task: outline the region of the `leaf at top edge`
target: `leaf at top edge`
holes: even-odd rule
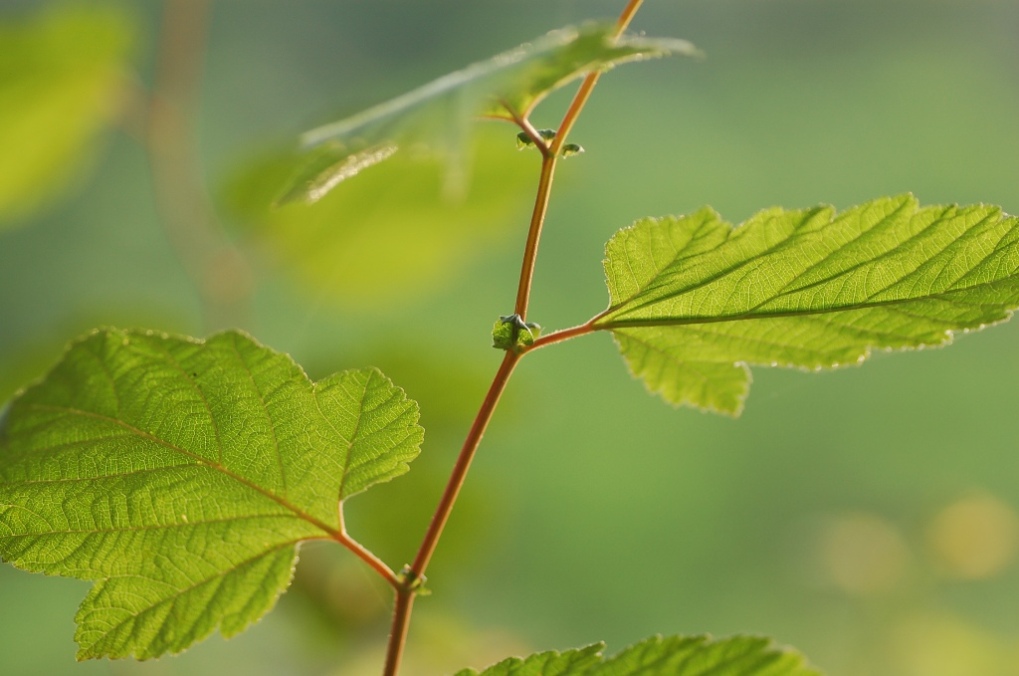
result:
[[[748,364],[818,369],[862,362],[873,349],[908,349],[947,344],[955,331],[975,330],[1008,318],[1019,303],[1019,220],[990,205],[920,207],[913,196],[877,199],[839,214],[827,206],[791,211],[776,208],[760,212],[735,229],[708,208],[686,216],[642,220],[616,233],[606,247],[605,269],[611,305],[595,322],[596,329],[611,329],[632,372],[669,402],[739,415],[750,383]]]
[[[77,612],[79,659],[134,656],[141,659],[178,652],[219,628],[224,637],[234,635],[268,611],[289,583],[299,541],[333,537],[340,531],[338,504],[350,496],[405,472],[421,441],[417,405],[375,369],[346,371],[313,383],[291,358],[262,346],[239,332],[220,333],[202,341],[153,333],[107,329],[74,342],[51,373],[15,398],[0,429],[0,558],[24,570],[96,581]]]
[[[0,152],[0,225],[13,223],[31,214],[64,190],[90,157],[94,139],[118,114],[135,29],[123,12],[111,7],[81,7],[62,6],[50,8],[26,20],[0,20]]]
[[[547,94],[587,72],[634,60],[675,54],[694,55],[697,50],[687,41],[625,35],[614,41],[612,24],[588,24],[583,26],[560,29],[521,46],[442,77],[414,90],[348,118],[306,132],[301,139],[309,157],[285,189],[279,203],[318,200],[342,181],[389,157],[401,147],[422,145],[452,159],[462,151],[466,134],[464,128],[471,118],[479,115],[512,119],[506,108],[524,116]]]
[[[510,658],[479,672],[469,669],[458,672],[456,676],[711,676],[723,674],[727,676],[821,676],[819,672],[808,666],[804,657],[794,650],[775,646],[769,638],[738,636],[722,639],[700,636],[651,637],[629,647],[608,659],[601,655],[604,644],[596,644],[580,650],[538,653],[525,658]]]

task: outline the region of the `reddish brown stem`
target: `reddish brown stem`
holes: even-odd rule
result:
[[[465,440],[446,487],[413,563],[410,568],[414,575],[419,579],[423,578],[440,536],[461,488],[471,463],[496,406],[517,362],[521,355],[512,351],[507,351]]]
[[[561,122],[556,136],[551,145],[550,150],[553,155],[558,155],[569,134],[598,81],[602,71],[592,71],[584,79]],[[630,0],[618,19],[613,34],[613,38],[618,38],[625,30],[644,0]]]
[[[385,563],[357,541],[350,537],[346,531],[341,502],[339,514],[339,529],[333,533],[333,538],[340,544],[347,548],[378,573],[395,589],[399,591],[401,582],[399,578]]]
[[[556,150],[543,155],[538,187],[523,257],[514,312],[522,318],[526,318],[534,270],[542,228],[547,210],[556,164]],[[556,143],[553,141],[553,150]]]
[[[550,153],[548,144],[538,131],[526,117],[521,115],[515,110],[507,104],[502,103],[514,123],[518,125],[540,152],[543,158],[549,157]]]
[[[642,4],[644,0],[630,0],[618,18],[613,36],[617,38],[626,30],[636,13]]]
[[[524,252],[514,312],[522,318],[526,317],[538,247],[548,205],[551,188],[557,160],[570,132],[588,100],[600,77],[601,71],[592,71],[585,77],[570,104],[557,130],[556,135],[546,149],[542,148],[542,161],[541,174]],[[630,0],[618,19],[612,37],[617,38],[624,32],[644,0]],[[526,115],[522,118],[513,111],[509,112],[523,130],[531,136],[533,129],[528,122]]]
[[[592,333],[601,329],[592,324],[592,320],[587,323],[566,329],[559,330],[542,336],[535,340],[533,344],[523,350],[525,354],[549,345],[561,342]]]
[[[384,676],[396,676],[406,639],[414,598],[425,577],[425,573],[462,486],[484,433],[517,362],[528,351],[595,331],[592,321],[586,324],[554,333],[538,339],[531,347],[520,351],[508,350],[473,422],[413,563],[399,576],[396,588],[396,598],[384,672]],[[599,77],[599,72],[592,72],[586,76],[563,118],[554,140],[547,145],[525,116],[509,111],[514,120],[539,148],[542,155],[541,171],[524,252],[514,312],[522,318],[526,317],[540,236],[547,211],[557,159],[568,134],[587,101]],[[618,19],[613,36],[618,37],[625,29],[643,0],[630,0]]]
[[[415,590],[407,587],[398,587],[396,591],[396,598],[384,669],[383,676],[396,676],[398,671],[409,626],[409,622],[414,601],[416,595]]]
[[[414,561],[397,579],[395,604],[384,672],[384,676],[395,676],[400,662],[406,637],[414,597],[425,578],[425,573],[467,474],[471,463],[501,395],[521,354],[508,350],[471,427]]]

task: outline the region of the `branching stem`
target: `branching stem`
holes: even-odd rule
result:
[[[538,187],[524,251],[514,312],[525,320],[528,307],[533,275],[541,233],[547,211],[556,164],[568,136],[588,100],[600,77],[601,71],[591,71],[583,80],[563,117],[555,136],[546,149],[544,144],[538,145],[542,150],[542,164]],[[614,39],[619,37],[629,24],[643,0],[630,0],[618,19],[612,35]],[[521,116],[514,111],[509,112],[520,127],[533,139],[534,129],[527,120],[527,115]]]
[[[500,366],[473,422],[413,563],[397,577],[396,597],[384,671],[384,676],[396,676],[406,639],[414,599],[425,578],[425,573],[464,482],[471,463],[500,398],[517,363],[523,355],[535,349],[595,331],[593,320],[580,326],[555,332],[540,338],[530,347],[521,351],[507,350]],[[523,320],[526,316],[541,232],[546,215],[557,161],[567,137],[598,81],[601,72],[593,71],[585,77],[567,110],[553,140],[547,144],[525,115],[508,109],[513,120],[541,151],[542,161],[537,190],[524,251],[514,312]],[[618,38],[626,28],[641,5],[643,0],[629,0],[616,23],[613,38]]]
[[[525,354],[537,349],[585,335],[598,331],[601,327],[594,326],[593,319],[583,324],[573,327],[556,331],[542,336],[535,340],[533,344],[523,350]]]

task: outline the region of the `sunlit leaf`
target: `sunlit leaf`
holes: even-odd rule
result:
[[[1008,318],[1019,302],[1019,220],[988,205],[919,208],[913,196],[879,199],[837,215],[830,206],[797,211],[765,210],[735,229],[708,208],[687,216],[643,220],[617,233],[607,245],[606,275],[611,298],[609,309],[595,321],[596,328],[612,330],[632,371],[669,402],[739,414],[750,382],[747,364],[818,369],[862,362],[873,349],[907,349],[947,344],[955,331],[976,329]]]
[[[0,223],[26,215],[60,192],[87,162],[95,136],[117,115],[126,78],[125,68],[133,33],[132,26],[122,13],[111,8],[63,6],[51,9],[30,20],[0,23],[0,170]]]
[[[625,36],[613,41],[611,24],[590,24],[577,28],[565,28],[548,34],[532,42],[440,78],[417,89],[351,117],[307,132],[302,139],[304,146],[310,149],[306,163],[294,176],[280,201],[317,201],[340,182],[389,157],[402,148],[423,145],[455,162],[465,145],[467,123],[477,115],[512,119],[512,112],[524,117],[548,93],[589,71],[603,69],[622,62],[671,54],[693,55],[696,51],[690,43],[680,40]]]
[[[550,651],[533,654],[525,658],[511,657],[489,667],[481,672],[471,669],[462,669],[455,676],[508,676],[564,676],[568,674],[587,674],[589,669],[602,663],[601,653],[605,646],[602,642],[582,648],[560,652]]]
[[[578,650],[538,653],[525,658],[510,658],[479,672],[469,669],[458,672],[457,676],[714,676],[820,676],[818,672],[807,666],[802,655],[792,650],[776,647],[766,638],[740,636],[716,640],[706,636],[652,637],[627,648],[611,658],[603,658],[600,654],[605,645],[597,644]]]
[[[511,129],[489,123],[477,135],[467,169],[471,175],[459,185],[450,185],[447,171],[438,157],[401,154],[378,166],[368,168],[355,182],[341,185],[315,204],[294,203],[272,209],[273,191],[289,172],[289,158],[281,157],[263,163],[234,181],[228,198],[245,231],[252,234],[268,260],[295,274],[315,298],[327,297],[343,307],[373,311],[388,302],[409,302],[447,283],[511,228],[525,228],[537,169],[537,159],[515,149],[515,138]]]
[[[226,637],[237,633],[267,612],[290,581],[299,541],[336,537],[340,528],[338,504],[347,497],[405,472],[422,439],[416,405],[377,370],[345,371],[313,384],[292,360],[232,331],[201,341],[140,332],[104,330],[75,343],[45,379],[15,398],[0,430],[0,557],[22,569],[96,581],[77,614],[79,658],[134,656],[144,658],[181,650],[218,628]]]

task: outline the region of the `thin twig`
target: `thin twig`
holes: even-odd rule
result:
[[[602,327],[593,326],[592,320],[584,324],[569,328],[558,330],[548,334],[541,336],[535,340],[533,344],[521,350],[525,354],[544,347],[602,330]]]
[[[348,534],[346,530],[343,513],[343,507],[341,502],[339,509],[339,529],[333,533],[333,539],[347,548],[377,572],[397,591],[400,587],[400,579],[389,566]]]

